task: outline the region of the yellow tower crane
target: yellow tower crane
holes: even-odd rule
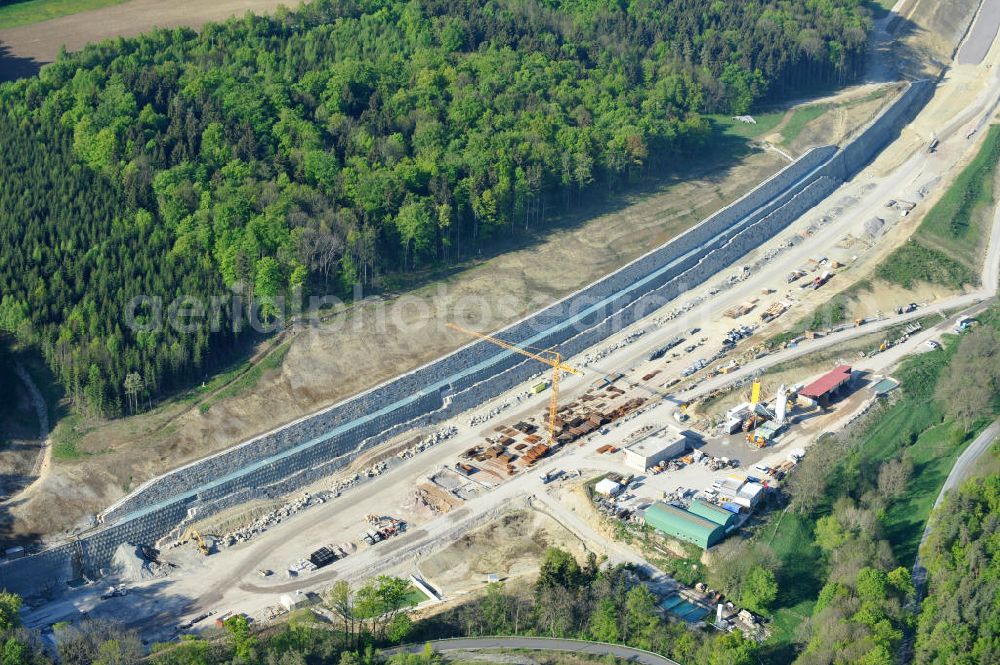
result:
[[[767,442],[760,435],[754,434],[753,430],[755,429],[758,423],[758,406],[760,402],[761,388],[761,381],[755,380],[752,385],[750,401],[750,412],[747,419],[743,425],[743,429],[746,434],[746,439],[748,443],[752,443],[763,449]]]
[[[555,423],[557,418],[560,372],[566,372],[576,375],[583,375],[582,371],[562,362],[562,358],[559,352],[549,349],[535,349],[537,353],[527,350],[533,347],[522,347],[489,335],[466,329],[454,323],[449,323],[448,327],[453,329],[489,342],[505,349],[510,350],[548,365],[553,368],[552,374],[548,424],[549,446],[554,446],[556,441],[556,430]]]

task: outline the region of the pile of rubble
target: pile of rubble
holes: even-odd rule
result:
[[[333,484],[330,489],[334,496],[339,496],[341,492],[356,484],[360,481],[360,474],[356,473],[349,477],[340,479]]]
[[[398,452],[395,456],[400,459],[408,459],[425,450],[437,444],[454,437],[458,432],[458,427],[453,425],[432,433],[425,437],[415,445]]]
[[[375,463],[361,474],[367,478],[379,477],[383,473],[388,470],[388,463],[384,461],[380,461]]]
[[[509,398],[487,411],[475,414],[469,419],[469,427],[476,427],[485,423],[494,418],[504,411],[530,397],[531,393],[526,390]]]
[[[583,359],[579,364],[580,367],[586,367],[633,343],[637,340],[645,333],[645,329],[639,329],[629,334],[625,337],[617,342],[601,349],[593,353],[588,353],[584,355]]]
[[[654,323],[658,326],[673,320],[686,313],[706,300],[706,296],[698,296],[687,302],[681,306],[672,310],[664,315],[658,316],[653,319]],[[719,289],[715,289],[709,293],[712,295],[718,293]]]
[[[323,503],[330,498],[328,494],[324,492],[313,495],[306,492],[299,497],[282,506],[259,517],[251,523],[224,534],[218,543],[218,547],[229,547],[239,543],[244,542],[278,524],[283,520],[309,507]]]
[[[162,576],[167,574],[169,567],[158,562],[155,558],[155,553],[142,546],[129,543],[122,543],[115,551],[111,564],[111,571],[125,582],[138,582]],[[125,595],[128,590],[113,588],[101,598]]]

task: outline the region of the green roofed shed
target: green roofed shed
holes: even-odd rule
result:
[[[695,499],[690,505],[688,509],[689,512],[727,528],[739,520],[737,515],[719,506],[700,499]]]
[[[657,530],[667,535],[699,546],[706,549],[716,544],[724,538],[724,526],[688,511],[671,505],[657,502],[646,509],[644,516],[645,522]]]

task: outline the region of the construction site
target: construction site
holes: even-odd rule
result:
[[[837,290],[865,278],[940,193],[943,180],[975,144],[969,127],[981,128],[994,118],[1000,98],[1000,80],[994,72],[982,78],[974,100],[959,117],[947,106],[954,80],[915,82],[844,146],[815,148],[722,213],[586,289],[602,298],[599,309],[550,308],[500,331],[479,330],[467,320],[448,321],[447,330],[471,343],[459,351],[334,407],[144,483],[101,514],[95,528],[44,551],[8,554],[0,580],[30,597],[25,624],[40,628],[80,616],[125,618],[151,642],[199,631],[235,611],[264,622],[314,600],[335,582],[392,573],[412,580],[427,611],[480,590],[485,582],[531,575],[548,544],[606,557],[609,562],[649,566],[642,553],[615,537],[615,524],[647,526],[662,536],[666,548],[688,544],[705,551],[734,536],[753,518],[824,432],[838,431],[900,385],[891,372],[907,353],[933,353],[941,333],[965,330],[996,288],[1000,235],[994,223],[980,286],[933,301],[910,302],[886,293],[872,311],[799,332],[792,324],[808,317]],[[661,607],[680,620],[698,622],[714,609],[708,591],[666,582]],[[726,614],[755,632],[754,619],[730,605]],[[996,45],[981,65],[976,68],[1000,62]]]

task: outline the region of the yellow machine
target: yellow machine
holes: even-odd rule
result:
[[[210,554],[210,550],[206,542],[200,533],[192,528],[188,528],[183,534],[178,542],[185,543],[192,540],[197,544],[198,549],[202,555],[208,556]]]
[[[556,424],[557,416],[560,372],[566,372],[576,375],[583,375],[582,371],[562,362],[561,353],[548,349],[535,349],[536,353],[526,350],[533,347],[522,347],[491,336],[466,329],[451,322],[447,326],[453,329],[489,342],[505,349],[510,350],[543,363],[553,368],[551,383],[551,391],[549,407],[548,430],[549,437],[548,442],[550,447],[556,443]]]
[[[765,447],[767,442],[764,438],[754,434],[752,431],[757,425],[760,417],[758,413],[758,405],[760,401],[761,385],[760,381],[754,381],[751,391],[750,404],[750,412],[747,419],[743,425],[743,430],[746,434],[746,439],[748,443],[754,444],[761,448]]]

